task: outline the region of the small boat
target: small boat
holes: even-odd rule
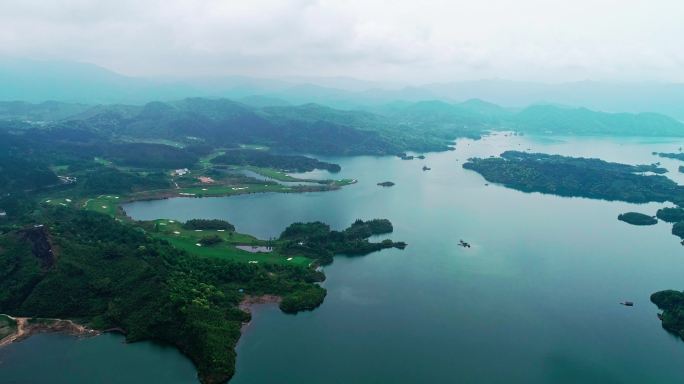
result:
[[[425,171],[430,170],[432,169],[426,166],[423,166],[422,170]]]
[[[634,303],[631,301],[624,301],[626,302],[622,302],[619,304],[626,306],[634,306]]]
[[[466,248],[470,248],[471,246],[470,244],[462,240],[459,241],[459,246]]]

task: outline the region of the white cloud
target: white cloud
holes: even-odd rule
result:
[[[198,0],[92,0],[0,0],[0,54],[35,58],[75,60],[95,63],[127,74],[180,76],[241,74],[266,77],[283,76],[352,76],[370,79],[421,82],[497,77],[517,79],[558,81],[584,79],[684,81],[684,46],[679,40],[684,34],[684,3],[676,0],[574,0],[408,1],[404,0],[294,1],[259,0],[242,1]]]

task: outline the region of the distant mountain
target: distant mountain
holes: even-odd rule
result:
[[[60,120],[82,113],[92,108],[92,106],[81,104],[67,103],[51,101],[43,102],[38,104],[34,104],[22,101],[0,101],[0,120],[13,120],[37,122]]]
[[[428,100],[434,100],[455,104],[474,99],[484,100],[508,107],[522,108],[534,104],[558,104],[609,112],[650,112],[661,113],[684,121],[684,84],[648,83],[616,83],[587,81],[552,84],[510,81],[497,79],[443,83],[401,87],[396,84],[367,81],[342,77],[294,77],[283,79],[264,79],[241,76],[226,76],[168,79],[153,79],[125,76],[92,64],[14,59],[0,59],[0,101],[24,101],[38,103],[49,100],[88,104],[142,104],[152,101],[168,101],[191,97],[231,98],[255,107],[276,106],[316,103],[335,108],[372,110],[397,101],[411,103]]]
[[[186,98],[174,101],[154,101],[141,106],[120,104],[90,106],[55,102],[36,104],[17,102],[0,103],[0,117],[6,130],[23,130],[29,128],[44,128],[48,136],[68,135],[83,138],[91,136],[122,141],[158,142],[162,140],[214,148],[236,147],[241,144],[267,145],[277,151],[332,155],[392,155],[407,151],[424,152],[446,150],[457,137],[477,138],[489,131],[512,130],[535,134],[638,136],[671,136],[684,137],[684,124],[667,116],[651,113],[634,114],[597,112],[584,108],[572,108],[549,105],[536,105],[518,111],[475,99],[460,103],[450,103],[437,100],[414,102],[396,102],[377,107],[373,111],[341,110],[317,104],[270,106],[259,107],[222,98]]]
[[[68,62],[40,61],[12,59],[0,59],[0,100],[13,101],[17,100],[38,103],[51,100],[67,102],[94,104],[103,103],[139,103],[160,99],[166,100],[192,96],[197,92],[187,85],[157,82],[145,79],[124,76],[91,64]]]
[[[247,96],[237,99],[238,102],[254,107],[261,108],[271,106],[289,106],[293,105],[289,102],[279,98],[259,95],[250,95],[252,96]]]
[[[267,145],[278,151],[335,155],[370,154],[394,154],[411,149],[423,149],[424,139],[415,144],[403,140],[399,145],[393,138],[404,136],[399,133],[391,137],[383,136],[378,131],[360,128],[360,119],[356,117],[370,115],[365,112],[349,112],[333,110],[324,106],[309,105],[294,107],[274,107],[258,108],[226,99],[190,98],[171,102],[152,102],[140,107],[113,106],[112,110],[104,106],[94,107],[92,112],[81,113],[70,120],[58,122],[61,126],[86,127],[92,131],[117,137],[151,140],[164,139],[189,144],[200,144],[215,147],[235,147],[241,144],[256,144]],[[426,149],[441,149],[446,147],[441,141],[434,141],[438,143]]]
[[[423,89],[444,100],[464,100],[472,98],[478,98],[502,105],[514,107],[524,107],[532,104],[551,103],[580,107],[609,112],[658,112],[684,121],[684,83],[659,83],[655,82],[625,83],[586,81],[551,84],[494,79],[490,80],[469,81],[426,85]]]
[[[624,113],[612,113],[598,112],[583,108],[565,108],[547,105],[539,105],[529,107],[511,117],[512,128],[526,133],[541,133],[571,135],[604,135],[627,136],[672,136],[679,137],[684,136],[684,123],[664,115],[652,113],[640,113],[636,114]]]

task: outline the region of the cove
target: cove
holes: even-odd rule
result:
[[[96,383],[111,384],[126,383],[137,384],[154,383],[177,384],[197,383],[196,372],[193,364],[175,349],[148,342],[125,344],[123,336],[109,333],[94,337],[76,337],[55,333],[34,335],[27,339],[0,349],[0,383],[32,383],[77,384]]]

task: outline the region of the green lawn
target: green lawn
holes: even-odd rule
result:
[[[295,182],[298,181],[307,181],[309,180],[299,179],[288,175],[283,172],[274,169],[268,168],[263,168],[252,166],[245,166],[241,168],[254,172],[263,176],[271,178],[275,180],[282,181],[291,181]]]
[[[185,148],[186,144],[175,141],[164,139],[147,139],[128,137],[121,137],[122,141],[130,143],[138,143],[157,144],[161,144],[178,148]]]
[[[75,198],[62,197],[54,198],[53,198],[48,197],[41,200],[41,203],[49,205],[60,206],[77,207],[78,203],[77,199]]]
[[[200,157],[199,163],[201,167],[201,168],[206,169],[210,168],[214,165],[210,161],[215,158],[224,154],[225,154],[225,151],[216,151],[214,152],[201,158]]]
[[[312,260],[306,257],[296,256],[288,260],[289,257],[281,255],[275,252],[265,253],[252,253],[236,248],[235,245],[257,245],[266,246],[267,242],[246,234],[223,232],[215,230],[206,230],[196,231],[183,229],[182,224],[174,220],[160,219],[152,222],[153,229],[149,231],[150,235],[166,240],[177,248],[198,256],[219,258],[242,262],[256,261],[262,263],[292,264],[306,266],[310,264]],[[211,246],[198,246],[200,239],[210,235],[216,235],[222,238],[224,242]]]
[[[226,196],[249,193],[266,192],[289,192],[293,190],[291,187],[273,184],[251,184],[247,185],[234,185],[230,186],[222,185],[210,185],[187,187],[176,190],[181,194],[199,196]]]
[[[358,180],[354,179],[341,179],[337,180],[333,180],[333,184],[342,187],[340,186],[344,186],[354,184],[358,182]]]
[[[119,204],[120,197],[115,195],[102,195],[96,198],[91,198],[84,201],[82,208],[106,214],[114,217],[117,216]]]
[[[99,157],[95,157],[94,160],[95,162],[105,166],[111,166],[113,163],[110,161]]]
[[[69,166],[67,165],[54,165],[50,167],[55,173],[61,173],[66,172],[69,170]]]
[[[240,144],[240,148],[244,149],[261,150],[266,151],[270,149],[269,147],[264,145],[248,144]]]

